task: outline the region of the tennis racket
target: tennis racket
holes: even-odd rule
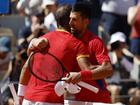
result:
[[[51,82],[56,83],[58,81],[62,81],[64,80],[60,80],[67,75],[69,75],[69,73],[61,62],[57,57],[50,53],[49,52],[45,53],[40,53],[36,52],[38,53],[31,53],[28,59],[28,64],[29,70],[33,76],[34,76],[38,79],[45,82]],[[95,92],[96,93],[98,92],[98,88],[94,87],[93,86],[86,83],[82,81],[77,84],[88,89]],[[32,58],[33,60],[31,63]]]
[[[46,82],[55,82],[60,81],[62,77],[65,77],[63,76],[67,73],[66,72],[68,73],[63,65],[59,59],[52,54],[48,52],[46,53],[31,53],[31,54],[28,59],[28,64],[29,70],[33,76],[34,76],[40,80]],[[31,61],[32,57],[34,59],[32,63]]]

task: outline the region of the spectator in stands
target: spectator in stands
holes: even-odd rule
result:
[[[56,0],[43,0],[42,4],[42,8],[46,11],[47,11],[47,13],[44,20],[44,24],[47,28],[49,31],[53,31],[57,28],[57,24],[56,20],[54,16],[54,14],[57,9],[57,7],[58,5]]]
[[[131,25],[132,29],[130,36],[131,40],[131,48],[130,46],[131,51],[134,55],[137,60],[137,62],[135,62],[135,64],[138,68],[138,75],[136,74],[134,75],[139,77],[136,78],[140,79],[140,0],[138,0],[138,1],[137,5],[129,8],[128,13],[128,23]],[[138,86],[131,94],[133,93],[133,97],[129,100],[131,100],[131,103],[129,104],[133,105],[137,105],[139,101],[140,104],[140,81],[136,84],[138,84]]]
[[[29,43],[31,39],[34,38],[38,37],[42,35],[43,35],[48,32],[48,30],[46,26],[44,24],[44,20],[45,16],[44,12],[41,12],[41,13],[34,15],[31,17],[32,24],[31,25],[31,34],[26,38]]]
[[[6,76],[4,74],[7,72],[9,63],[13,56],[11,50],[11,43],[10,38],[3,36],[4,37],[0,37],[0,68],[1,66],[0,70],[1,68],[0,73],[0,79],[1,81],[5,79],[7,78],[3,76]]]
[[[128,22],[132,27],[131,36],[130,34],[131,40],[131,51],[140,61],[140,0],[137,5],[129,8],[128,15]]]
[[[24,64],[28,57],[27,56],[26,51],[28,44],[27,40],[26,42],[25,40],[24,43],[23,41],[19,47],[18,45],[18,50],[16,54],[12,60],[11,63],[11,72],[9,74],[9,82],[14,83],[15,88],[17,91],[18,84],[17,84],[19,80],[19,75],[20,77],[21,70]],[[7,87],[5,91],[3,92],[2,96],[4,101],[4,105],[14,105],[14,102],[13,97],[9,88]]]
[[[42,12],[43,11],[41,6],[42,4],[42,0],[19,0],[19,2],[17,4],[17,9],[21,15],[22,14],[24,17],[25,15],[25,26],[23,27],[19,30],[18,39],[19,39],[18,42],[19,45],[28,37],[32,34],[37,34],[39,33],[40,35],[39,30],[42,28],[44,28],[44,25],[41,24],[44,22],[44,16]],[[30,36],[29,40],[31,38]],[[42,18],[43,15],[43,20]]]
[[[30,16],[33,15],[40,13],[42,10],[41,6],[42,2],[42,0],[19,0],[17,4],[17,7],[16,7],[20,14],[24,16],[26,16],[25,25],[28,26],[31,24],[30,20]]]
[[[102,9],[101,7],[103,13],[101,19],[101,26],[103,27],[105,35],[108,35],[109,39],[110,38],[110,35],[118,31],[123,32],[127,37],[126,36],[127,40],[127,44],[129,41],[128,37],[129,38],[130,31],[130,27],[127,22],[127,14],[128,8],[134,5],[135,3],[135,1],[133,0],[104,0],[102,5]],[[108,39],[106,39],[106,40],[110,40]]]
[[[20,43],[24,42],[26,39],[28,42],[33,38],[38,37],[48,32],[48,31],[44,24],[44,20],[45,14],[42,12],[35,15],[33,15],[32,14],[31,19],[32,24],[30,26],[26,27],[24,27],[24,28],[20,30],[18,37],[18,45],[20,45]]]
[[[14,84],[15,89],[17,90],[19,78],[21,71],[22,68],[24,64],[27,59],[26,48],[27,50],[28,43],[29,42],[25,41],[19,46],[18,47],[18,51],[14,57],[14,59],[12,61],[12,67],[10,68],[12,68],[9,78],[10,82]],[[8,87],[5,91],[4,96],[4,98],[8,99],[7,100],[6,105],[14,105],[13,95],[12,95],[10,90],[9,89]]]
[[[122,99],[118,97],[121,95],[128,95],[128,90],[131,89],[131,88],[136,86],[136,83],[134,82],[126,81],[122,81],[123,79],[127,80],[130,79],[130,71],[132,70],[133,66],[133,58],[129,59],[127,58],[131,58],[125,54],[123,50],[125,47],[126,49],[126,37],[124,33],[120,32],[117,32],[113,34],[112,33],[111,38],[109,43],[111,47],[111,50],[109,54],[111,59],[112,64],[114,68],[114,73],[111,77],[107,79],[108,81],[108,88],[111,93],[112,97],[112,101],[113,103],[121,101],[122,102],[126,104],[126,99]]]
[[[0,69],[0,77],[4,76],[3,77],[3,78],[1,82],[0,83],[2,90],[2,100],[4,105],[14,105],[14,101],[10,90],[8,86],[9,82],[11,82],[18,83],[19,77],[21,70],[21,69],[23,65],[27,59],[27,57],[26,50],[28,46],[28,42],[26,41],[25,41],[19,46],[18,47],[18,51],[15,56],[13,56],[11,50],[10,45],[11,47],[10,43],[10,39],[7,37],[3,37],[1,38],[0,39],[0,65],[2,70],[2,67],[5,71],[6,72],[4,74],[2,74]],[[17,84],[15,84],[15,88],[17,89]]]
[[[9,37],[4,36],[0,37],[0,68],[1,66],[0,71],[0,83],[2,94],[2,100],[4,104],[5,105],[9,105],[8,103],[9,97],[6,96],[9,96],[10,92],[8,89],[7,85],[8,86],[7,82],[8,84],[9,82],[9,76],[12,70],[11,66],[12,66],[13,55],[11,51],[11,41]]]

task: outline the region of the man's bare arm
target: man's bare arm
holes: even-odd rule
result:
[[[128,19],[127,17],[128,24],[133,25],[136,19],[136,17],[138,13],[140,10],[140,1],[136,6],[130,7],[128,10]]]
[[[25,63],[22,68],[19,80],[18,91],[18,96],[20,104],[21,105],[23,100],[24,96],[28,83],[30,79],[31,74],[30,73],[28,69],[28,63],[31,56],[32,55],[30,55]],[[32,62],[32,59],[31,60]]]
[[[77,83],[82,80],[81,72],[85,71],[89,72],[86,74],[88,74],[86,78],[83,79],[92,80],[96,80],[103,79],[112,75],[113,74],[113,70],[112,66],[110,62],[105,61],[100,65],[95,65],[95,66],[90,63],[88,59],[89,58],[80,58],[78,61],[78,63],[82,71],[80,72],[71,72],[69,77],[67,77],[66,82],[70,83],[71,82],[75,84],[76,83]],[[87,77],[89,76],[91,75],[91,77]]]

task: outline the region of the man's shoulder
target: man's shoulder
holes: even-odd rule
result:
[[[94,46],[105,46],[104,41],[97,35],[91,32],[89,32],[90,36],[89,38],[89,42],[88,42],[91,47],[91,45]]]
[[[50,35],[54,35],[58,32],[54,31],[51,31],[41,36],[42,37],[48,37]]]
[[[100,39],[98,40],[102,39],[96,34],[88,30],[86,32],[86,36],[88,36],[92,39]]]
[[[63,31],[53,31],[49,32],[42,36],[43,37],[47,38],[51,38],[54,37],[55,39],[59,38],[64,39],[65,43],[67,40],[67,42],[71,42],[72,43],[73,41],[73,44],[82,43],[82,41],[73,36],[71,33]]]
[[[97,35],[93,33],[91,33],[91,41],[96,41],[103,42],[103,40]]]

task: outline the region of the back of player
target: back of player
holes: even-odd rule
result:
[[[76,70],[75,69],[75,67],[77,66],[77,62],[76,59],[79,55],[81,58],[82,54],[84,57],[87,56],[88,56],[88,52],[83,44],[78,40],[72,36],[69,32],[62,30],[56,30],[58,31],[51,32],[43,36],[49,40],[49,47],[45,50],[52,54],[56,56],[62,63],[68,71]],[[47,83],[36,78],[37,77],[31,76],[30,80],[28,84],[28,88],[25,94],[25,99],[28,100],[43,102],[58,103],[63,103],[63,97],[58,97],[54,91],[54,89],[55,83]],[[40,56],[38,55],[37,57],[35,54],[34,59],[34,64],[38,62],[40,60],[42,60]],[[32,65],[33,67],[38,68],[39,68],[40,65]]]

